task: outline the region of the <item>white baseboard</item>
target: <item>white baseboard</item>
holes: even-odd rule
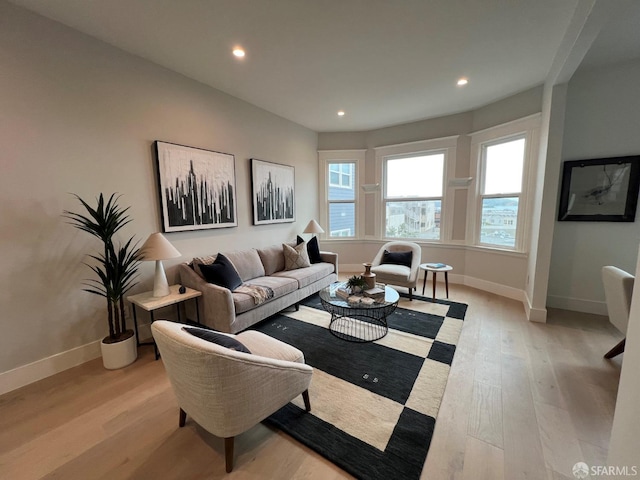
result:
[[[561,309],[606,316],[608,315],[606,302],[602,301],[596,301],[567,297],[548,295],[547,300],[547,306]]]
[[[529,297],[526,291],[524,291],[524,297],[525,297],[523,302],[527,319],[532,322],[542,323],[546,323],[547,317],[547,312],[546,308],[542,309],[538,308],[533,308]]]
[[[523,290],[489,281],[462,275],[462,282],[453,282],[456,283],[461,283],[465,285],[508,298],[524,302],[525,298],[525,293]]]
[[[0,395],[14,390],[81,364],[101,356],[100,339],[88,344],[68,350],[16,368],[0,374]]]

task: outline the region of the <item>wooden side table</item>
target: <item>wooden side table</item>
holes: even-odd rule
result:
[[[425,270],[423,285],[422,295],[424,296],[428,272],[433,272],[433,278],[432,276],[433,286],[433,292],[432,297],[435,301],[436,295],[436,278],[438,272],[444,272],[445,278],[446,295],[447,299],[449,298],[448,279],[448,272],[453,270],[453,267],[449,265],[443,264],[424,263],[419,266],[420,269]]]
[[[186,288],[186,292],[182,294],[179,291],[180,285],[172,285],[170,288],[170,294],[163,297],[153,297],[153,291],[144,292],[139,294],[133,295],[126,298],[132,305],[134,323],[137,345],[154,345],[155,355],[156,361],[159,357],[157,348],[155,341],[147,342],[139,342],[138,329],[136,310],[136,306],[150,312],[151,324],[154,320],[154,311],[167,306],[176,305],[178,321],[181,322],[180,309],[180,303],[190,299],[195,299],[196,303],[197,323],[200,324],[198,299],[202,294],[200,291],[188,288]]]

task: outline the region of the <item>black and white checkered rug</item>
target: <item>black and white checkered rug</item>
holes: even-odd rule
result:
[[[458,339],[468,305],[442,300],[432,300],[414,296],[414,302],[406,302],[388,318],[389,334],[374,343],[351,343],[337,338],[328,331],[330,315],[323,310],[318,295],[306,299],[299,311],[277,315],[257,325],[255,329],[297,347],[304,352],[306,363],[315,368],[310,391],[312,412],[305,413],[302,399],[298,398],[265,420],[325,457],[355,477],[366,479],[419,479],[425,461]]]

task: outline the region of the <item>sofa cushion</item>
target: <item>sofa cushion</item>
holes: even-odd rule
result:
[[[265,271],[259,255],[258,254],[257,249],[250,249],[230,252],[225,254],[232,263],[243,281],[258,277],[261,277],[265,275]]]
[[[412,251],[400,251],[390,252],[385,250],[382,257],[381,264],[388,264],[403,265],[411,268],[412,258]]]
[[[404,276],[408,282],[411,273],[411,269],[407,266],[394,264],[382,264],[371,268],[371,272],[376,274],[379,278],[380,282],[387,278],[386,275],[394,277]]]
[[[320,263],[323,261],[321,257],[319,247],[317,236],[313,236],[307,243],[307,250],[309,257],[310,263]],[[298,245],[304,242],[304,241],[298,234],[297,239],[297,243]]]
[[[282,245],[273,245],[267,247],[256,249],[261,260],[265,272],[264,275],[268,276],[274,273],[285,269],[285,263],[283,249]],[[292,242],[287,245],[294,246],[296,242]]]
[[[200,268],[200,264],[211,265],[215,260],[217,255],[211,255],[207,256],[199,257],[194,257],[192,263],[194,271],[204,278],[204,276]]]
[[[305,268],[273,273],[273,277],[277,277],[290,278],[296,280],[299,288],[303,288],[327,276],[334,272],[334,265],[329,263],[317,263]]]
[[[229,289],[229,290],[233,290],[241,285],[242,281],[234,267],[228,258],[222,254],[218,254],[215,261],[210,265],[200,264],[199,266],[206,281]]]
[[[192,335],[207,341],[227,348],[233,350],[250,354],[251,352],[245,345],[232,336],[226,335],[209,330],[200,328],[186,327],[182,329]]]
[[[295,279],[283,277],[269,276],[255,278],[244,282],[249,285],[258,285],[264,287],[272,288],[274,294],[272,299],[269,300],[275,299],[292,292],[298,289],[298,283]],[[251,310],[257,306],[253,297],[247,294],[238,292],[232,292],[235,312],[238,314]]]
[[[311,265],[310,263],[306,245],[306,241],[293,247],[286,244],[282,244],[285,262],[285,270],[291,270],[308,267]]]

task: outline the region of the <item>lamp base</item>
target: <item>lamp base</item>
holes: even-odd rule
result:
[[[169,295],[170,291],[163,265],[161,260],[156,260],[154,280],[153,297],[164,297]]]

